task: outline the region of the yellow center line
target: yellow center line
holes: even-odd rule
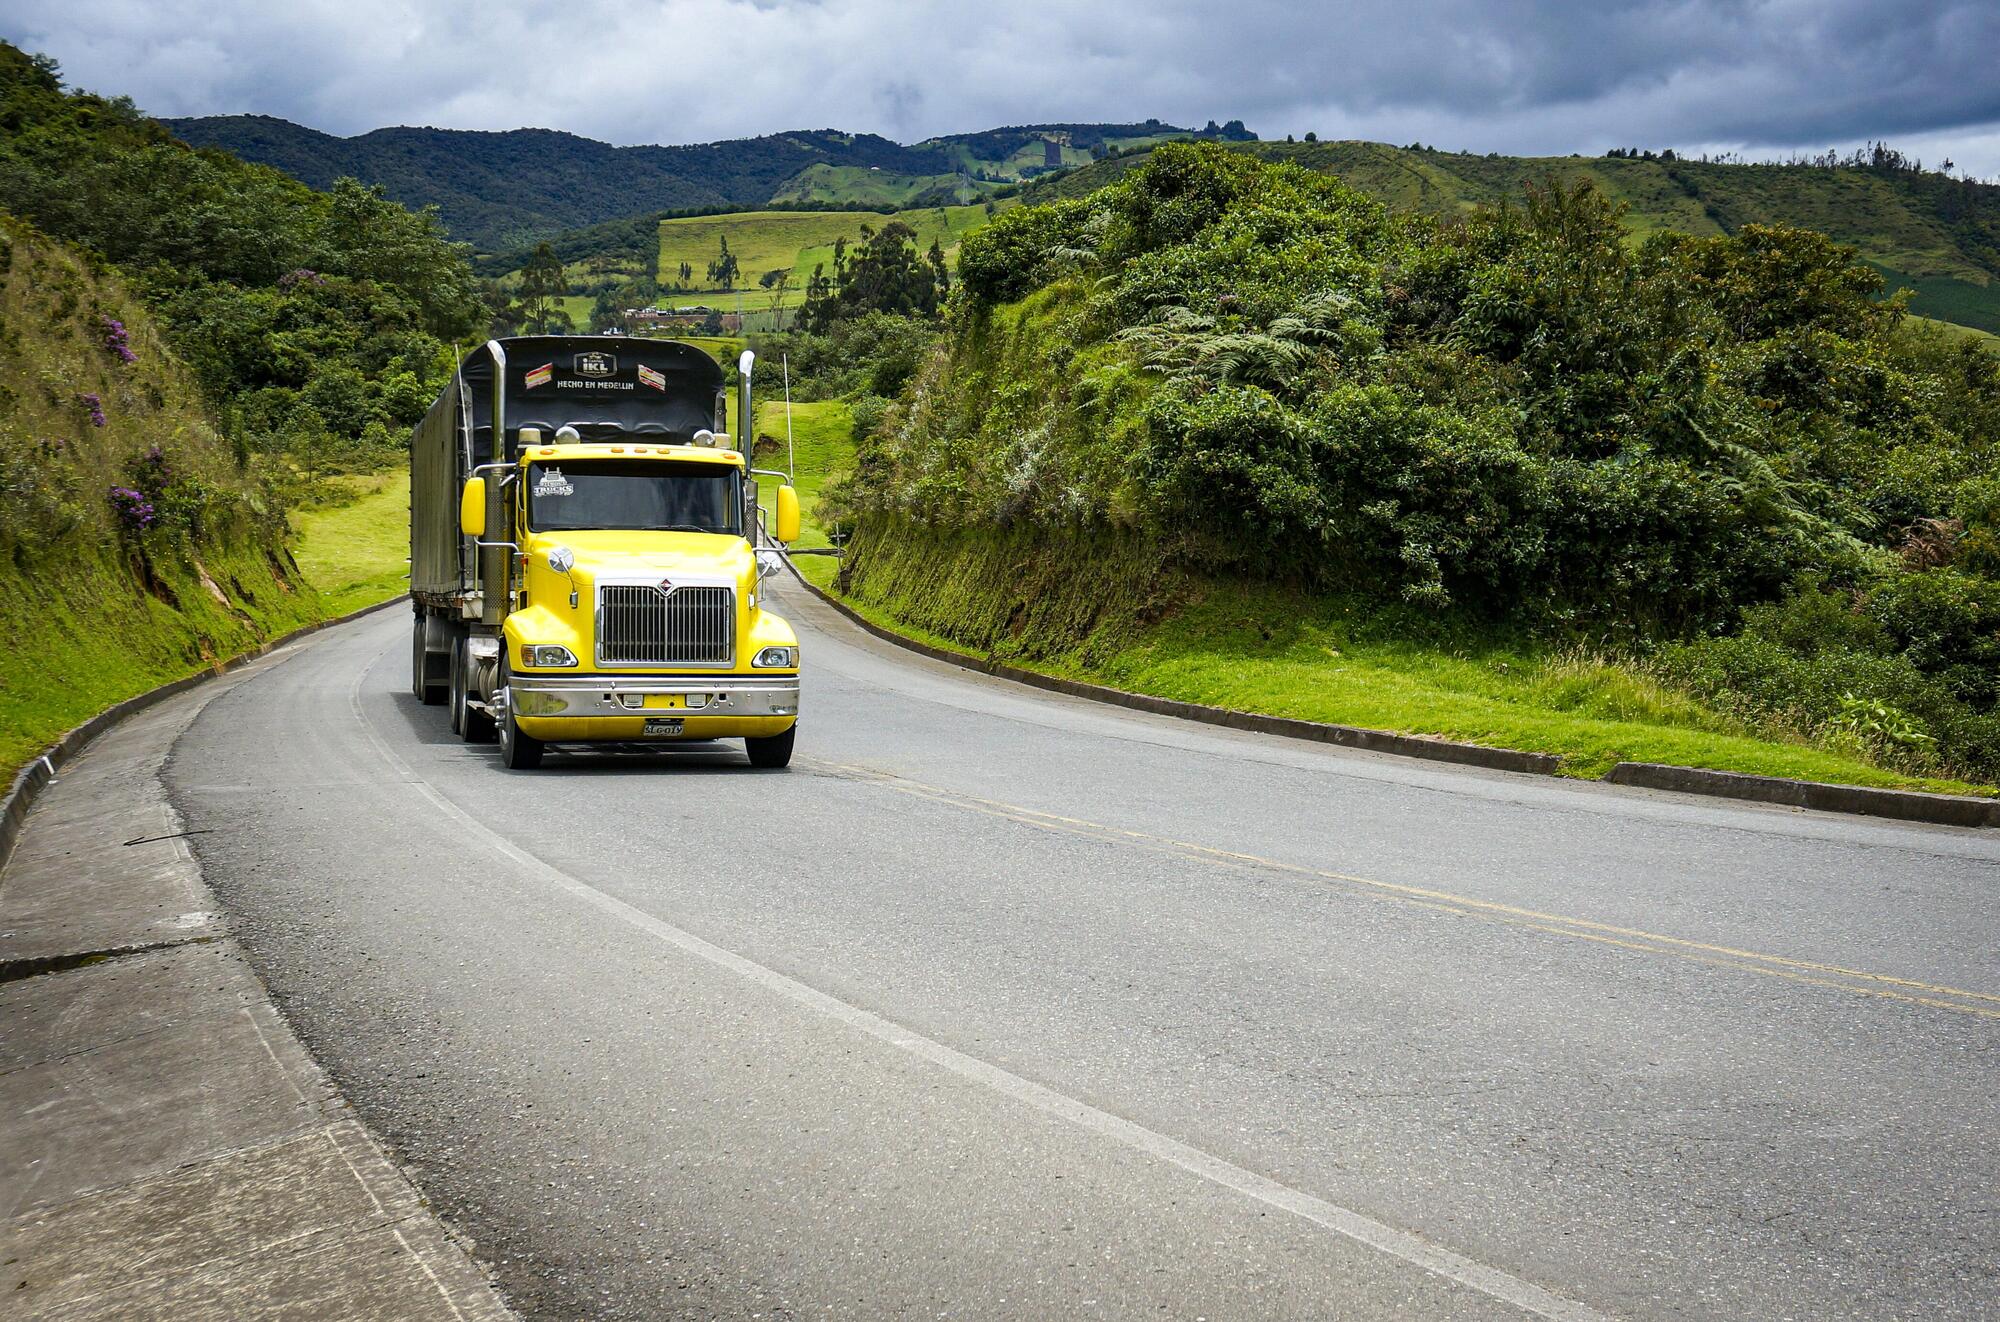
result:
[[[877,783],[907,795],[1044,829],[1142,847],[1250,869],[1273,871],[1356,887],[1420,906],[1573,938],[1865,995],[2000,1020],[2000,996],[1810,960],[1774,955],[1471,897],[1433,888],[1384,881],[1166,837],[948,790],[870,767],[814,760],[813,764],[833,773]]]

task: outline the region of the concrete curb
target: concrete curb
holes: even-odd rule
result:
[[[1608,783],[1754,801],[1810,809],[1967,827],[2000,827],[2000,800],[1833,784],[1659,764],[1620,762],[1603,777]]]
[[[815,597],[875,637],[939,661],[1064,694],[1203,723],[1390,754],[1527,774],[1556,775],[1562,759],[1558,756],[1272,716],[1164,699],[1094,684],[1057,678],[920,642],[873,623],[793,570],[795,577]],[[1607,783],[1825,811],[1962,827],[2000,827],[2000,800],[1841,785],[1650,763],[1620,762],[1602,778]]]
[[[39,754],[16,775],[0,805],[0,867],[4,867],[12,853],[29,809],[63,764],[73,759],[98,735],[116,723],[160,701],[225,674],[311,633],[350,621],[407,601],[407,594],[300,628],[227,660],[212,669],[161,686],[113,705],[68,732]]]

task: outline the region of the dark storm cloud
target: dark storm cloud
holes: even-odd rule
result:
[[[1305,131],[1507,151],[1564,152],[1624,144],[1769,150],[1889,138],[2000,173],[2000,5],[1991,0],[1908,3],[1703,0],[1658,4],[1371,0],[1329,7],[1253,0],[1188,4],[1143,0],[1031,0],[1004,6],[913,0],[577,0],[563,5],[497,0],[481,9],[426,0],[300,0],[274,7],[257,0],[77,0],[60,6],[0,0],[0,33],[57,57],[78,84],[128,92],[156,114],[266,112],[345,134],[396,122],[483,128],[547,125],[619,142],[705,140],[797,127],[839,126],[905,138],[1036,120],[1243,118],[1266,136]]]

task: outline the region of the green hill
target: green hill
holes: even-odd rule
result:
[[[976,201],[988,190],[961,173],[915,174],[885,171],[878,167],[837,166],[821,164],[810,167],[788,182],[770,199],[775,203],[802,205],[857,205],[889,210],[918,205],[921,200],[935,203],[960,204]]]
[[[1782,224],[1814,229],[1854,248],[1891,286],[1913,290],[1912,310],[1940,320],[2000,333],[2000,186],[1962,181],[1902,167],[1891,152],[1880,166],[1721,164],[1659,158],[1486,156],[1348,141],[1321,143],[1243,143],[1233,147],[1268,161],[1289,162],[1334,175],[1395,207],[1453,215],[1484,205],[1519,202],[1527,185],[1549,176],[1589,179],[1602,193],[1627,206],[1625,224],[1638,235],[1670,229],[1698,236],[1734,233],[1751,224]],[[1028,196],[1037,201],[1083,196],[1146,162],[1143,149],[1031,185]]]
[[[1083,164],[1102,152],[1186,137],[1246,138],[1241,123],[1191,130],[1164,123],[1028,125],[941,137],[908,147],[878,136],[822,129],[695,145],[617,147],[573,134],[539,128],[490,133],[400,126],[342,138],[269,116],[237,115],[163,120],[181,140],[275,167],[319,189],[344,176],[383,186],[388,197],[411,207],[434,205],[453,236],[489,253],[533,244],[560,233],[642,213],[757,207],[776,202],[893,208],[924,202],[967,202],[1050,171]]]

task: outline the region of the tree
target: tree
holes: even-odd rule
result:
[[[824,326],[832,320],[831,307],[833,292],[832,282],[825,272],[825,267],[823,263],[815,265],[813,272],[806,282],[803,299],[796,320],[796,324],[807,329]]]
[[[720,250],[717,258],[708,265],[707,276],[713,285],[725,291],[733,290],[740,268],[738,260],[729,248],[725,234],[720,239]]]
[[[563,264],[548,242],[538,244],[528,264],[522,272],[521,299],[523,306],[525,327],[530,334],[550,333],[551,323],[558,318],[565,324],[570,320],[559,302],[569,291]]]
[[[796,324],[811,333],[824,333],[832,323],[872,312],[929,318],[937,314],[949,284],[942,246],[934,242],[929,255],[919,254],[913,229],[903,222],[891,220],[878,231],[863,225],[861,241],[848,256],[844,242],[835,244],[836,274],[831,280],[817,267],[810,281]]]
[[[935,239],[926,255],[926,260],[931,270],[935,286],[937,303],[941,304],[948,294],[950,286],[950,276],[944,252],[939,239]]]
[[[792,287],[792,268],[775,268],[766,272],[759,280],[760,286],[771,294],[770,307],[773,314],[776,329],[783,330],[783,303],[786,292]]]
[[[693,267],[688,261],[684,260],[679,263],[678,270],[678,281],[677,288],[685,288],[691,280],[693,275]]]

